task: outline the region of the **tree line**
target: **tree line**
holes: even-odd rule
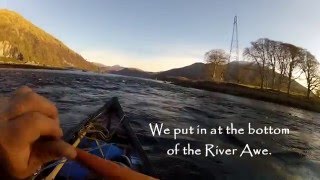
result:
[[[306,82],[307,88],[306,96],[309,98],[312,91],[316,91],[320,87],[319,64],[315,56],[305,49],[291,44],[273,40],[266,38],[261,38],[250,43],[250,47],[244,48],[243,56],[246,60],[251,61],[257,70],[259,77],[260,89],[268,88],[280,90],[281,86],[285,85],[287,94],[290,94],[292,82],[303,75]],[[211,78],[215,80],[215,75],[216,67],[225,64],[231,55],[220,49],[215,49],[205,53],[205,62],[211,66]],[[271,84],[266,83],[271,81]]]

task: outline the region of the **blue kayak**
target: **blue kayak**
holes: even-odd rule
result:
[[[64,136],[64,140],[72,144],[78,143],[75,145],[79,148],[104,159],[110,160],[120,165],[150,176],[154,175],[152,166],[136,135],[133,131],[119,103],[117,98],[114,97],[101,108],[80,123],[77,127],[73,129]],[[32,178],[36,179],[102,179],[97,175],[88,169],[75,161],[58,160],[58,161],[51,162],[42,167]]]

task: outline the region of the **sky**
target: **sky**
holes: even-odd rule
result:
[[[185,66],[197,62],[202,62],[204,53],[212,49],[223,49],[229,52],[231,40],[234,15],[238,15],[239,47],[241,52],[250,42],[264,37],[294,44],[307,49],[320,60],[320,0],[314,0],[203,0],[105,0],[50,0],[30,0],[26,1],[16,0],[0,0],[0,8],[5,8],[16,11],[34,24],[56,37],[89,61],[98,62],[107,65],[120,65],[126,67],[133,67],[148,71],[161,71]]]

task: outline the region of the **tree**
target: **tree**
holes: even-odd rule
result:
[[[310,95],[311,91],[312,91],[320,85],[320,81],[318,73],[319,64],[314,55],[312,55],[309,51],[305,50],[302,50],[300,54],[300,58],[301,60],[299,64],[299,65],[305,76],[307,83],[307,98],[310,98]]]
[[[288,94],[290,94],[291,83],[294,79],[293,76],[293,72],[294,70],[298,65],[301,59],[300,52],[301,54],[301,48],[295,46],[291,44],[285,43],[283,45],[284,50],[287,51],[288,65],[287,73],[288,75],[287,93]]]
[[[21,53],[19,53],[17,57],[18,60],[23,61],[24,59],[23,54]]]
[[[275,41],[268,39],[264,39],[264,44],[266,52],[267,58],[266,58],[268,66],[269,66],[272,72],[271,81],[271,89],[274,89],[275,84],[276,70],[277,58],[277,54],[279,50],[279,46],[280,42]]]
[[[289,54],[286,48],[285,47],[284,43],[280,42],[278,42],[275,53],[276,59],[276,65],[279,73],[278,80],[278,92],[279,90],[280,92],[283,81],[286,76],[289,62],[288,57]]]
[[[260,77],[260,88],[263,89],[266,77],[267,58],[265,42],[265,39],[258,39],[257,41],[251,42],[251,47],[247,48],[245,48],[243,55],[250,60],[254,61],[258,67],[258,69]]]
[[[210,67],[209,69],[212,80],[215,80],[216,76],[216,71],[218,66],[222,66],[221,65],[226,63],[229,57],[227,53],[224,50],[220,49],[214,49],[205,53],[205,61],[209,66]]]

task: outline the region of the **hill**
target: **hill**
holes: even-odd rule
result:
[[[146,78],[153,78],[154,74],[154,73],[142,71],[142,70],[134,68],[125,68],[123,69],[122,69],[118,71],[110,71],[109,73],[113,74],[129,76],[135,77]]]
[[[125,68],[118,65],[110,66],[103,65],[105,64],[97,63],[94,62],[92,63],[98,67],[98,71],[101,73],[109,73],[115,71],[119,71]]]
[[[25,19],[20,15],[12,11],[6,10],[0,10],[0,61],[3,63],[26,64],[54,67],[70,68],[74,68],[90,70],[97,70],[97,67],[93,64],[87,61],[82,57],[78,54],[70,49],[60,41],[54,37],[42,30]]]
[[[180,68],[177,68],[166,71],[161,72],[155,75],[156,78],[161,79],[167,77],[182,77],[194,80],[202,80],[206,79],[206,75],[205,71],[206,65],[202,63],[194,63],[194,64]]]

